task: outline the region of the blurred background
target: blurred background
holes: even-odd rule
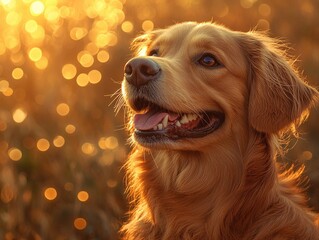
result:
[[[70,240],[75,239],[117,239],[117,230],[124,219],[127,206],[124,191],[122,166],[129,151],[123,126],[123,109],[115,116],[114,109],[115,97],[110,97],[120,86],[125,62],[130,58],[129,43],[137,34],[157,28],[162,28],[181,21],[215,21],[235,30],[247,31],[253,29],[268,30],[271,37],[279,37],[290,43],[291,53],[299,59],[297,64],[312,85],[319,86],[319,0],[239,0],[156,0],[152,1],[138,0],[0,0],[0,239]],[[302,129],[303,135],[284,160],[289,163],[306,164],[306,173],[309,177],[309,205],[319,211],[319,115],[316,109]]]

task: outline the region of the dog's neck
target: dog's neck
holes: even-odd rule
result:
[[[196,220],[193,225],[187,228],[196,228],[195,224],[216,223],[214,231],[219,231],[223,226],[219,227],[217,223],[226,223],[234,229],[238,228],[244,231],[245,226],[249,226],[244,219],[254,219],[254,217],[244,217],[248,214],[259,216],[271,203],[273,197],[274,187],[277,177],[274,160],[275,146],[270,145],[269,136],[253,132],[252,136],[244,149],[236,151],[228,151],[227,149],[239,148],[236,140],[231,140],[225,145],[212,147],[208,152],[190,152],[163,150],[154,150],[150,151],[136,150],[129,161],[128,167],[135,172],[130,172],[131,180],[131,193],[138,198],[138,206],[142,215],[138,218],[146,218],[154,225],[165,226],[184,226],[183,221],[188,223],[190,218]],[[248,199],[256,204],[247,206],[244,202]],[[232,209],[232,215],[228,215],[228,209]],[[179,231],[173,227],[171,231]],[[211,232],[211,236],[219,234]],[[220,221],[221,217],[225,221]]]

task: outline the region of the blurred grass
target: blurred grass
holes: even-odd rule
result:
[[[127,205],[124,194],[122,165],[129,150],[123,125],[123,111],[115,116],[109,95],[115,92],[120,86],[123,66],[130,57],[129,43],[140,32],[160,28],[182,21],[215,21],[236,30],[247,31],[251,29],[268,30],[271,36],[283,38],[291,43],[291,53],[299,58],[298,64],[311,84],[318,86],[319,72],[319,15],[319,2],[315,0],[296,1],[220,0],[175,0],[137,1],[101,0],[86,1],[38,0],[0,0],[0,239],[117,239],[116,232],[124,218]],[[303,137],[288,155],[286,161],[290,163],[306,163],[306,173],[310,179],[309,193],[311,206],[319,211],[319,131],[318,110],[312,112],[310,119],[302,128]]]

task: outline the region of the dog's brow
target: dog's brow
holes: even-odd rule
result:
[[[206,48],[208,49],[213,47],[222,46],[221,41],[222,43],[222,39],[218,38],[219,37],[214,37],[206,35],[198,35],[200,36],[196,36],[190,41],[191,46],[194,46],[200,48]]]
[[[158,46],[165,47],[171,45],[172,40],[167,37],[163,36],[161,36],[159,37],[152,42],[151,47],[155,46],[160,47]]]

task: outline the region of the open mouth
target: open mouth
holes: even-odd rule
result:
[[[166,139],[174,140],[186,138],[198,138],[203,137],[217,130],[222,124],[225,118],[224,113],[217,111],[207,111],[196,113],[176,113],[159,106],[146,100],[137,99],[134,104],[136,109],[142,113],[136,113],[133,120],[135,129],[135,135],[140,138],[154,142],[155,141]]]

